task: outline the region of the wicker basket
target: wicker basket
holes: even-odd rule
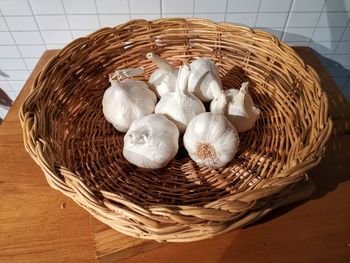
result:
[[[184,242],[209,238],[245,225],[261,217],[275,207],[276,203],[290,193],[290,189],[298,182],[307,178],[306,172],[320,161],[325,149],[325,144],[331,132],[332,125],[328,115],[326,94],[321,90],[317,75],[314,70],[303,62],[291,48],[268,33],[230,24],[217,24],[203,19],[161,19],[153,21],[134,20],[113,28],[104,28],[86,37],[80,38],[72,42],[53,58],[36,78],[30,94],[20,110],[20,117],[23,129],[25,148],[44,172],[49,184],[71,198],[98,219],[119,231],[131,236],[162,241]],[[253,129],[240,135],[241,144],[234,160],[225,168],[215,170],[197,167],[182,147],[175,159],[165,169],[149,171],[136,167],[125,160],[122,154],[123,134],[117,132],[103,117],[101,102],[104,91],[109,85],[107,75],[116,69],[143,66],[146,74],[138,79],[146,79],[156,67],[144,57],[151,50],[170,61],[181,60],[186,64],[198,57],[209,57],[218,65],[225,88],[237,88],[245,80],[250,80],[252,97],[263,113]]]

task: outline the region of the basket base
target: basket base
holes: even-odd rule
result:
[[[125,235],[114,230],[105,224],[99,221],[91,216],[91,223],[94,239],[94,243],[96,251],[96,258],[102,263],[112,263],[122,259],[142,253],[159,247],[167,245],[167,243],[160,243],[155,241],[135,238]],[[303,181],[294,186],[293,193],[280,201],[275,207],[276,208],[282,207],[287,205],[307,199],[311,196],[315,189],[315,185],[309,180],[307,181]]]

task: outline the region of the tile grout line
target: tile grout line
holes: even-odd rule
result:
[[[294,5],[294,0],[292,0],[290,5],[289,7],[289,11],[284,25],[283,30],[281,35],[280,40],[283,40],[287,26],[291,18],[292,9]]]
[[[226,24],[227,20],[226,22],[227,16],[228,2],[230,0],[226,0],[226,3],[224,17],[224,21]]]
[[[195,15],[195,4],[196,0],[192,0],[193,2],[192,15],[193,19]]]
[[[325,9],[326,4],[328,0],[325,0],[325,1],[320,12],[319,11],[319,15],[316,23],[310,38],[310,44],[314,43],[313,42],[313,38],[316,31],[316,28],[318,28],[317,26],[319,22],[324,9]]]
[[[37,27],[37,31],[39,31],[40,36],[44,45],[46,49],[47,51],[47,48],[48,50],[47,45],[44,38],[41,30],[40,29],[38,21],[35,15],[34,10],[32,6],[31,1],[27,0],[27,2],[29,6],[32,13],[33,18],[34,16],[34,20],[35,22]]]
[[[94,5],[95,5],[97,20],[98,18],[99,30],[102,26],[101,25],[100,16],[97,6],[97,0],[94,0]],[[73,37],[73,34],[72,35]]]
[[[312,14],[317,14],[321,13],[323,11],[294,11],[293,13],[307,14],[311,13]],[[85,13],[69,13],[69,15],[83,16],[86,15],[95,15],[98,13],[94,13],[89,12]],[[51,16],[64,15],[61,13],[52,13],[48,14],[35,14],[35,16]],[[232,14],[241,14],[252,13],[256,13],[258,12],[248,11],[241,11],[239,12],[227,12],[225,13]],[[34,15],[32,15],[1,15],[4,17],[30,17]],[[129,13],[118,13],[112,12],[114,13],[100,13],[98,14],[107,15],[126,15]],[[274,11],[259,11],[259,13],[274,13],[272,14],[279,13],[287,13],[287,10],[286,12]],[[323,12],[324,13],[335,13],[333,14],[342,13],[350,13],[350,12],[342,11],[329,11],[327,12]],[[221,14],[225,12],[199,12],[197,13],[204,14]],[[158,14],[154,12],[149,13],[145,12],[146,13],[139,13],[142,14]],[[178,12],[169,12],[170,14],[172,13],[176,14]]]
[[[343,38],[343,37],[346,31],[350,24],[350,19],[348,19],[348,21],[341,35],[340,36],[339,40],[335,47],[334,51],[331,57],[331,59],[335,56],[333,55],[337,55],[339,54],[335,54],[337,49],[339,46],[340,42],[344,42],[340,40]]]
[[[129,21],[131,18],[131,9],[130,0],[127,0],[128,10],[128,14],[127,14],[129,17]]]
[[[255,28],[258,20],[258,16],[260,11],[261,5],[262,0],[260,0],[259,3],[258,10],[257,10],[254,24],[254,28]]]
[[[20,55],[20,58],[15,58],[17,59],[21,59],[23,64],[24,64],[26,69],[27,73],[29,73],[29,69],[25,61],[19,48],[12,32],[10,29],[10,28],[5,18],[4,20],[5,24],[9,31],[8,31],[11,36],[12,39],[15,44],[17,50]],[[11,93],[14,93],[14,91],[9,79],[11,77],[9,74],[9,78],[4,78],[8,86],[9,84],[10,90],[11,88]],[[0,15],[2,15],[2,11],[0,9]],[[9,70],[3,70],[5,73]]]
[[[162,0],[158,0],[160,1],[160,17],[163,18],[164,18],[163,11],[163,5]],[[127,1],[129,2],[130,0]]]
[[[70,23],[69,24],[69,20],[67,14],[66,9],[64,5],[62,0],[60,0],[60,2],[62,6],[64,14],[64,16],[66,20],[68,27],[72,40],[73,40],[73,35]],[[53,30],[56,31],[58,30]]]

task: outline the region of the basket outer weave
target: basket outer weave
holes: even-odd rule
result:
[[[30,94],[22,106],[20,112],[25,148],[35,161],[42,169],[50,186],[64,193],[98,219],[124,234],[136,237],[160,241],[187,242],[209,238],[246,225],[260,218],[274,208],[279,201],[290,193],[292,187],[300,181],[307,179],[306,171],[319,163],[325,150],[325,144],[332,130],[332,123],[328,116],[327,99],[319,84],[318,76],[312,68],[304,63],[292,49],[269,33],[229,24],[218,24],[202,19],[133,20],[113,28],[103,28],[86,37],[73,41],[51,60],[36,78]],[[147,79],[155,67],[144,56],[151,50],[170,61],[181,60],[186,64],[198,57],[208,56],[219,66],[224,88],[238,88],[243,81],[249,80],[252,97],[263,113],[253,129],[240,135],[240,147],[236,157],[227,167],[215,170],[197,167],[182,148],[174,159],[165,169],[149,171],[130,165],[122,156],[123,134],[119,133],[103,118],[101,102],[103,94],[108,85],[108,74],[117,69],[141,66],[145,67],[145,74],[138,79]]]

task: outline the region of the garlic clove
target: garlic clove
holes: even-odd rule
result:
[[[159,98],[167,93],[175,90],[176,83],[178,72],[178,70],[167,62],[167,61],[161,58],[152,52],[150,52],[146,54],[146,58],[156,64],[159,69],[156,70],[151,74],[148,82],[152,84],[152,88],[155,93],[157,96]]]
[[[154,169],[159,169],[165,167],[175,156],[178,150],[178,146],[179,132],[175,124],[168,120],[167,118],[160,114],[151,114],[134,120],[124,138],[123,156],[131,163],[141,168]]]
[[[190,65],[191,70],[191,74],[189,78],[188,86],[188,90],[193,93],[203,102],[208,102],[212,100],[221,94],[222,90],[221,80],[220,78],[219,71],[216,65],[208,58],[201,58],[193,61]]]
[[[186,131],[183,138],[184,145],[190,156],[199,166],[204,166],[214,168],[219,168],[224,166],[233,159],[238,149],[239,141],[238,133],[235,128],[227,119],[224,115],[208,112],[200,114],[191,120],[187,127]]]
[[[119,132],[126,132],[133,120],[152,113],[154,112],[155,105],[157,101],[156,95],[150,90],[146,83],[142,81],[125,79],[121,81],[110,78],[111,85],[104,93],[102,101],[103,113],[107,121],[111,123]]]
[[[205,112],[205,108],[203,104],[196,96],[191,93],[187,92],[188,79],[190,75],[190,68],[186,65],[180,67],[177,80],[175,92],[170,92],[163,96],[158,103],[155,108],[156,113],[164,114],[167,118],[174,122],[182,135],[184,133],[188,123],[197,115],[201,113]]]
[[[255,106],[252,98],[249,93],[248,86],[249,88],[249,82],[244,82],[239,90],[235,89],[230,89],[225,91],[224,94],[213,100],[210,106],[210,112],[217,112],[218,108],[222,108],[223,101],[222,100],[222,96],[226,97],[226,105],[224,111],[225,115],[228,119],[236,128],[239,133],[244,132],[252,128],[260,115],[260,110]]]

